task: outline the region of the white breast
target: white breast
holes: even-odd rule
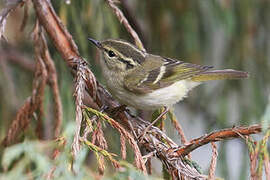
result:
[[[186,97],[189,91],[196,86],[197,86],[201,83],[197,82],[194,82],[189,80],[181,80],[167,87],[156,90],[153,92],[143,95],[133,94],[135,93],[124,91],[123,89],[119,88],[115,88],[109,87],[110,90],[114,97],[124,104],[127,105],[134,107],[138,109],[143,109],[152,110],[165,106],[171,106]],[[109,82],[108,87],[109,85],[114,82]]]

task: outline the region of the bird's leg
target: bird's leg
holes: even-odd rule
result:
[[[139,142],[140,142],[146,133],[149,129],[151,127],[160,119],[169,111],[169,108],[167,107],[165,107],[165,109],[154,121],[153,120],[151,124],[147,126],[138,138]]]

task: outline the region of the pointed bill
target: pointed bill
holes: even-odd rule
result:
[[[90,38],[88,38],[89,41],[93,43],[96,47],[101,48],[102,48],[102,46],[100,42],[100,41]]]

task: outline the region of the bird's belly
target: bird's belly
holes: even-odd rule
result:
[[[195,82],[187,80],[181,80],[167,87],[159,89],[147,94],[142,95],[138,94],[136,94],[119,89],[111,89],[111,92],[114,97],[122,103],[126,105],[134,107],[138,109],[154,110],[155,109],[165,106],[171,106],[186,97],[189,91],[194,87],[200,84],[199,82]]]

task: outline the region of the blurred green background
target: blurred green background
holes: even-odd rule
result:
[[[251,74],[248,80],[210,82],[200,86],[190,93],[189,97],[175,106],[175,112],[189,140],[214,130],[241,125],[248,125],[259,123],[267,105],[270,85],[270,0],[246,0],[242,1],[236,0],[155,0],[141,1],[123,0],[118,4],[143,42],[148,52],[174,58],[188,62],[206,65],[212,65],[217,69],[223,69],[228,68],[247,71]],[[73,0],[69,1],[61,1],[52,1],[53,6],[77,44],[81,54],[90,64],[91,69],[100,81],[104,82],[100,72],[98,51],[86,39],[90,37],[100,40],[108,38],[119,38],[134,42],[124,27],[119,22],[105,1],[98,0],[78,1]],[[0,138],[3,138],[17,110],[31,93],[33,72],[19,66],[4,58],[5,48],[0,55]],[[247,148],[243,140],[239,139],[218,143],[219,153],[216,175],[226,179],[247,179],[249,172],[249,162]],[[31,2],[27,2],[29,17],[24,32],[20,30],[24,12],[23,8],[18,8],[9,16],[5,34],[13,49],[34,64],[33,43],[29,39],[36,18]],[[64,114],[63,128],[70,122],[75,121],[74,101],[72,97],[74,82],[69,70],[55,49],[49,41],[51,55],[56,63]],[[53,108],[50,89],[46,89],[44,125],[46,129],[44,136],[47,140],[52,137]],[[211,148],[207,145],[193,152],[193,159],[197,161],[206,174],[211,160]],[[119,135],[107,127],[106,136],[111,142],[109,146],[111,152],[119,153]],[[166,133],[180,144],[180,140],[170,122],[166,122]],[[160,174],[160,163],[152,163],[157,165],[154,169],[154,173]],[[28,137],[35,138],[30,129]],[[130,152],[128,160],[133,158]]]

